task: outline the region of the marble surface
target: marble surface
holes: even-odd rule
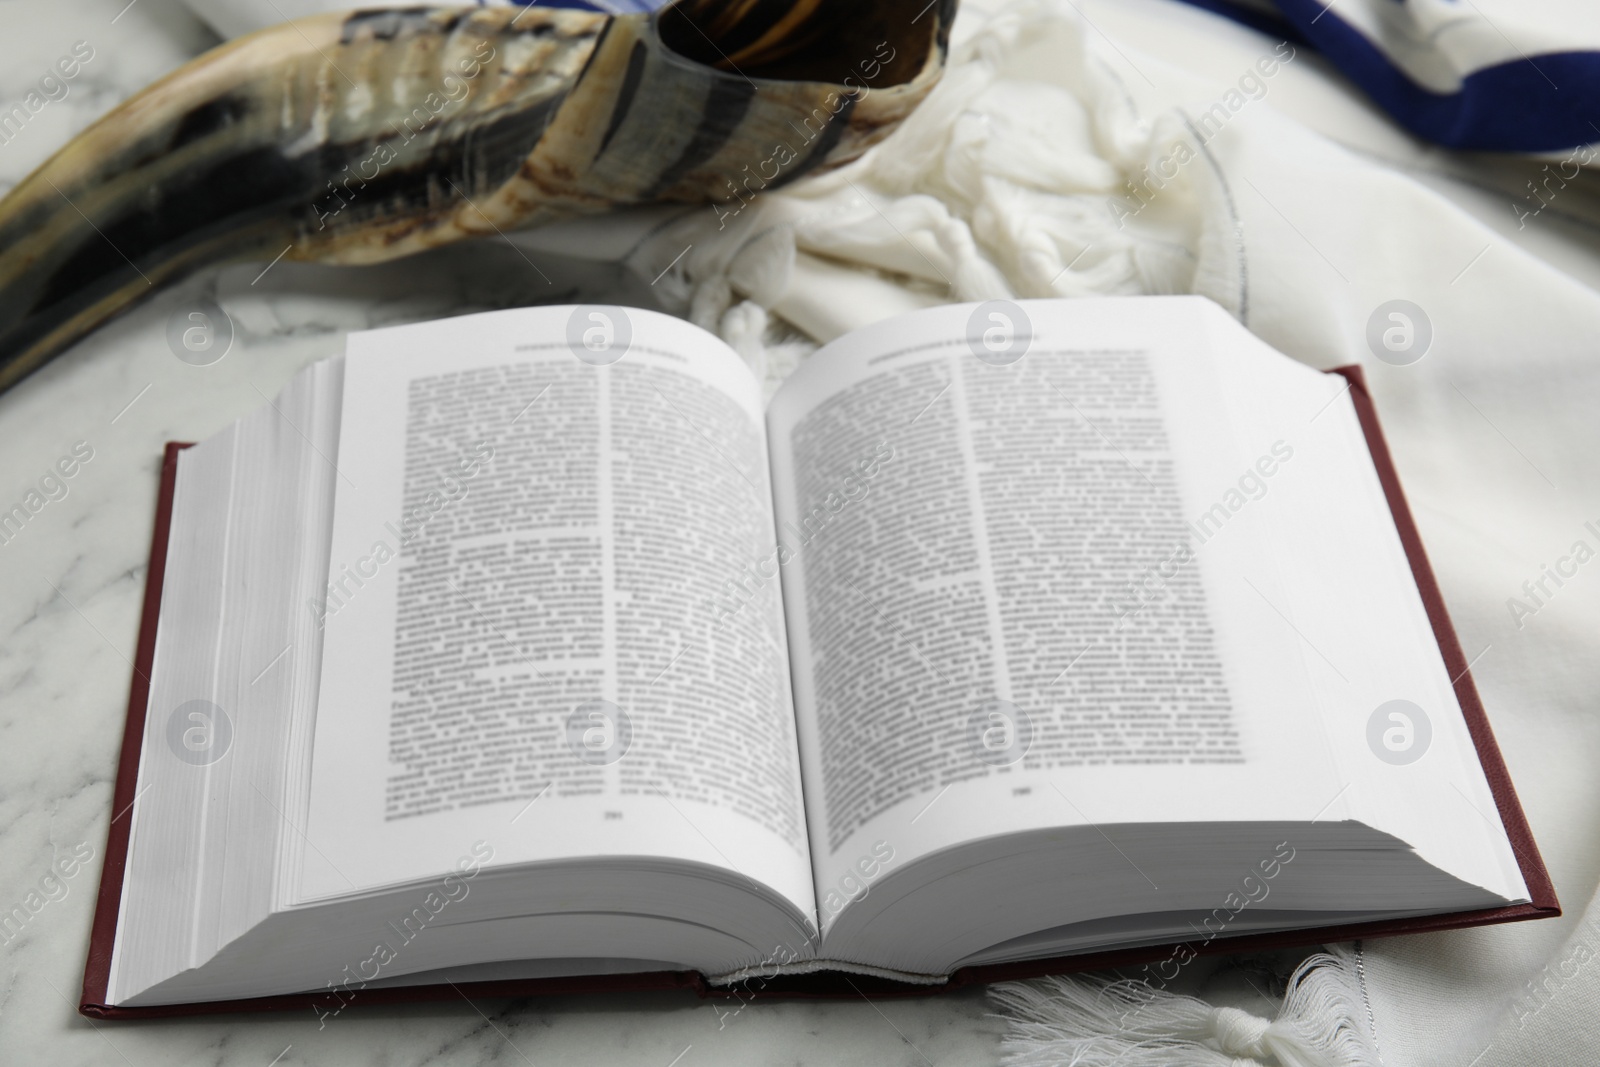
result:
[[[597,1063],[689,1067],[707,1064],[983,1064],[997,1061],[1002,1028],[979,991],[923,1000],[757,1003],[732,1016],[692,997],[669,995],[445,1003],[352,1011],[320,1028],[313,1013],[167,1020],[130,1024],[91,1023],[75,1011],[98,878],[144,581],[162,443],[200,439],[261,404],[303,365],[339,352],[347,330],[489,308],[610,296],[648,305],[649,287],[616,268],[567,260],[488,242],[362,270],[255,264],[204,272],[114,321],[0,399],[0,510],[20,501],[63,456],[92,449],[92,457],[13,539],[0,545],[0,911],[38,895],[45,902],[16,937],[0,941],[0,1061],[9,1063],[298,1065],[347,1064]],[[0,148],[0,191],[9,187],[106,109],[216,40],[174,0],[5,0],[0,3],[0,102],[15,103],[78,41],[94,49],[64,98],[49,102]],[[235,333],[227,357],[202,368],[174,358],[166,331],[204,298],[224,308]],[[1266,1010],[1257,986],[1280,961],[1197,964],[1191,977],[1209,997]],[[1567,244],[1544,254],[1572,262],[1574,275],[1595,277],[1593,248]],[[93,855],[70,879],[53,876],[51,868],[67,856]]]

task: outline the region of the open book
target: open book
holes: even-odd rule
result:
[[[324,1015],[390,990],[475,981],[603,989],[691,982],[702,990],[841,975],[919,986],[1065,969],[1082,960],[1169,958],[1169,946],[1295,940],[1552,914],[1556,904],[1488,731],[1357,378],[1319,373],[1272,351],[1208,301],[1180,296],[935,307],[856,331],[810,356],[771,399],[734,351],[692,324],[637,308],[537,307],[352,334],[344,357],[307,367],[266,407],[180,454],[157,542],[123,775],[83,1008],[104,1016],[299,993]]]

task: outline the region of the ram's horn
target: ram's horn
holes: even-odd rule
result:
[[[66,146],[0,202],[0,391],[165,282],[209,264],[240,259],[368,263],[567,215],[650,201],[740,201],[798,175],[852,159],[889,132],[927,93],[942,71],[952,0],[684,0],[651,15],[617,16],[544,8],[413,8],[317,16],[265,30],[214,49],[125,102]]]

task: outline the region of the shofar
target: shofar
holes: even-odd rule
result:
[[[76,138],[0,201],[0,392],[169,280],[221,261],[274,258],[347,264],[383,261],[462,239],[633,203],[732,201],[856,157],[896,127],[942,75],[953,0],[681,0],[653,14],[620,16],[544,8],[410,8],[318,16],[270,28],[216,48],[131,98]]]

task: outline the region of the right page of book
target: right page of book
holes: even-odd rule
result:
[[[772,559],[754,564],[782,573],[817,896],[822,919],[882,870],[976,838],[1055,826],[1161,822],[1358,820],[1403,839],[1431,864],[1513,901],[1527,897],[1343,380],[1301,365],[1263,345],[1217,306],[1197,297],[1005,302],[931,308],[856,331],[808,358],[769,405],[768,425],[779,536]]]

